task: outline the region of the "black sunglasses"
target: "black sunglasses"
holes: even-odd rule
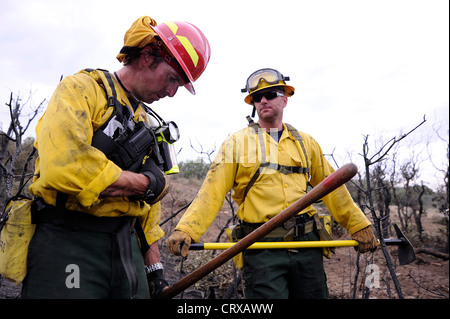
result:
[[[265,91],[267,92],[256,93],[252,95],[252,98],[253,102],[257,102],[257,103],[261,102],[262,98],[265,97],[267,101],[268,100],[272,100],[280,96],[285,96],[284,94],[278,91]]]

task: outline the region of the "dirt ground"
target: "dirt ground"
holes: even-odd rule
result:
[[[372,286],[368,298],[373,299],[395,299],[400,298],[386,264],[386,260],[382,251],[379,247],[374,254],[361,255],[359,263],[360,273],[356,293],[352,284],[355,280],[357,255],[354,248],[339,248],[331,259],[324,260],[331,298],[344,299],[352,298],[354,293],[357,299],[364,297],[364,282]],[[410,238],[416,253],[416,260],[409,265],[398,265],[398,248],[394,246],[387,247],[395,267],[395,272],[401,287],[401,291],[406,299],[449,299],[449,267],[448,254],[446,259],[436,257],[426,253],[420,252],[419,245]],[[443,216],[430,212],[424,219],[424,225],[425,233],[444,234],[444,226],[439,222]],[[425,240],[424,248],[430,248],[434,251],[443,248],[443,244],[436,245],[435,238]],[[365,271],[370,265],[375,265],[379,273],[369,272],[366,276]],[[343,239],[349,239],[345,235]]]
[[[337,299],[349,299],[354,298],[359,299],[367,297],[371,299],[398,299],[399,295],[389,273],[384,256],[380,248],[371,256],[361,256],[359,264],[360,269],[357,288],[355,293],[353,283],[355,279],[355,275],[357,271],[356,264],[357,255],[352,247],[336,249],[336,253],[332,259],[324,260],[330,294],[330,298]],[[399,266],[398,264],[396,248],[388,248],[393,259],[396,263],[396,274],[400,283],[401,291],[406,299],[448,299],[449,293],[449,268],[448,260],[444,260],[430,255],[422,254],[417,254],[416,261],[408,265]],[[378,273],[372,272],[366,275],[364,270],[369,269],[369,265],[375,265],[379,271]],[[372,286],[368,295],[364,294],[365,283]]]
[[[331,259],[324,258],[324,262],[329,290],[331,299],[360,299],[364,298],[377,299],[398,299],[399,295],[389,273],[383,253],[381,249],[377,249],[375,253],[362,254],[359,259],[359,273],[357,269],[357,252],[352,248],[336,248],[334,254]],[[445,241],[445,225],[442,221],[444,216],[437,211],[430,210],[423,219],[425,244],[418,244],[416,238],[410,238],[416,251],[417,260],[408,265],[398,266],[397,247],[388,247],[389,253],[395,265],[395,269],[401,289],[400,293],[407,299],[448,299],[449,293],[449,266],[448,257],[446,260],[423,253],[418,253],[416,247],[425,247],[438,250],[443,248]],[[215,297],[220,299],[224,295],[218,290],[227,291],[236,273],[231,261],[222,267],[222,271],[217,271],[206,280],[200,282],[190,288],[190,293],[181,297],[186,298],[206,298],[211,297],[211,290],[215,291]],[[200,185],[189,181],[177,180],[173,183],[172,194],[165,198],[163,204],[162,220],[167,218],[194,198]],[[173,283],[189,272],[179,270],[181,261],[180,257],[174,257],[164,252],[167,251],[165,240],[171,233],[183,211],[162,226],[167,236],[162,240],[161,255],[170,263],[176,265],[171,273],[169,282]],[[227,200],[208,231],[202,236],[202,242],[215,242],[220,231],[228,221],[231,215],[231,207]],[[184,268],[188,270],[197,268],[212,258],[210,252],[191,252],[188,258],[184,262]],[[333,235],[333,239],[351,239],[347,232],[338,229]],[[395,209],[392,209],[392,222],[399,222],[395,214]],[[366,281],[371,288],[369,293],[364,289]],[[221,242],[227,241],[226,237],[223,233],[220,237]],[[356,272],[358,274],[356,290],[354,286]],[[243,297],[243,292],[232,297],[239,298]],[[326,213],[323,208],[318,206],[319,212]],[[205,289],[208,285],[212,287],[209,291]],[[366,274],[366,270],[373,269],[370,273]],[[241,282],[240,289],[244,290]]]
[[[362,254],[359,259],[359,273],[357,269],[357,252],[351,247],[349,248],[336,248],[335,253],[331,259],[324,258],[324,262],[330,295],[332,299],[368,298],[373,299],[398,299],[399,295],[392,280],[387,267],[385,258],[381,249],[377,249],[375,253]],[[449,266],[448,257],[446,260],[427,254],[417,252],[419,246],[437,250],[443,248],[445,241],[445,225],[442,221],[444,216],[436,210],[430,210],[423,219],[425,244],[418,245],[416,238],[410,238],[416,251],[416,261],[408,265],[398,266],[397,247],[388,247],[389,253],[395,265],[395,269],[400,285],[401,292],[406,299],[449,299]],[[178,210],[194,198],[200,185],[188,181],[176,180],[173,185],[172,194],[165,198],[163,204],[162,221]],[[202,241],[207,242],[216,241],[218,234],[231,216],[231,206],[225,201],[224,205],[208,231],[202,236]],[[162,226],[167,235],[162,241],[161,253],[171,262],[181,264],[179,257],[168,256],[163,252],[167,250],[165,240],[171,233],[184,210],[180,214]],[[202,257],[198,256],[200,252],[192,252],[184,263],[189,270],[189,260],[194,258],[193,265],[194,270],[212,258],[208,253],[204,252]],[[217,299],[221,294],[217,292],[219,283],[210,278],[196,285],[202,292],[192,293],[196,297],[200,296],[207,298],[209,293],[203,288],[209,284],[215,288]],[[231,261],[223,266],[226,270],[215,273],[210,277],[219,276],[222,281],[227,281],[223,276],[228,271],[228,277],[235,276]],[[333,233],[333,239],[352,239],[347,232],[339,231]],[[182,277],[179,273],[179,264],[171,278],[173,282]],[[392,222],[399,222],[395,214],[395,209],[392,209]],[[366,281],[371,288],[369,293],[364,289]],[[226,236],[222,234],[219,241],[227,241]],[[365,274],[366,270],[373,269],[379,271]],[[317,209],[322,213],[327,213],[320,205]],[[356,289],[354,284],[356,272],[358,275]],[[226,290],[230,285],[223,284],[222,290]],[[228,278],[229,283],[234,278]],[[243,296],[239,293],[238,298]]]
[[[361,255],[357,264],[357,254],[353,247],[348,248],[337,248],[331,259],[324,259],[328,285],[331,299],[361,299],[365,298],[376,299],[399,299],[399,294],[386,266],[385,258],[380,248],[374,253]],[[406,299],[449,299],[449,264],[448,259],[443,259],[424,253],[418,253],[416,241],[408,236],[416,250],[417,260],[408,265],[398,266],[397,247],[389,247],[389,252],[396,267],[396,272],[401,288],[401,292]],[[189,203],[195,196],[201,183],[184,180],[174,180],[171,185],[171,192],[164,198],[161,222],[165,222],[162,227],[166,234],[165,238],[160,241],[161,260],[165,265],[167,279],[171,285],[194,269],[202,265],[212,258],[212,252],[208,251],[191,252],[187,259],[170,255],[167,248],[166,241],[183,212],[182,207]],[[175,297],[179,299],[226,298],[243,298],[245,293],[242,281],[238,281],[238,285],[234,287],[235,278],[240,278],[240,274],[230,261],[201,281],[187,289],[183,294]],[[426,240],[424,246],[428,248],[441,249],[445,240],[443,218],[437,211],[429,210],[423,220]],[[206,234],[202,237],[202,241],[216,241],[220,231],[227,222],[231,214],[231,206],[226,202],[216,219]],[[0,299],[14,299],[20,296],[20,287],[5,279],[0,279]],[[334,239],[349,239],[350,235],[338,231],[333,234]],[[177,216],[166,221],[170,216],[178,210],[182,210]],[[226,236],[222,234],[219,241],[226,241]],[[356,288],[354,282],[357,273]],[[373,270],[366,274],[367,269]],[[367,286],[371,287],[368,294]],[[392,221],[396,222],[394,214]]]

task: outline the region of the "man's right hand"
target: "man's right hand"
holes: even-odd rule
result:
[[[142,200],[143,199],[150,204],[153,204],[159,201],[168,193],[169,187],[168,181],[166,175],[159,168],[150,157],[146,161],[142,170],[140,173],[148,177],[149,181],[148,188],[146,194],[142,196]]]
[[[185,257],[187,256],[192,239],[189,235],[182,231],[175,230],[171,236],[169,237],[168,242],[169,249],[172,254]]]

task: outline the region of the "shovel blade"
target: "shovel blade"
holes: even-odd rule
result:
[[[406,265],[411,263],[416,260],[416,257],[414,249],[412,245],[400,229],[397,224],[393,224],[397,236],[401,241],[402,242],[398,244],[398,254],[399,264],[402,265]]]

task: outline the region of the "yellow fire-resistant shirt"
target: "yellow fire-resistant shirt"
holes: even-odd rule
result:
[[[91,146],[94,131],[107,121],[113,112],[113,107],[108,107],[106,94],[97,71],[90,72],[80,71],[75,75],[64,78],[57,87],[51,99],[45,112],[37,124],[35,145],[39,154],[36,163],[35,176],[30,189],[31,193],[44,199],[47,204],[55,205],[57,191],[69,194],[66,209],[84,212],[101,217],[135,216],[140,217],[149,245],[163,237],[164,233],[158,224],[160,217],[160,204],[151,206],[143,201],[132,201],[121,197],[99,198],[100,193],[117,180],[122,173],[122,169],[106,158],[103,152]],[[118,101],[125,105],[132,106],[121,87],[114,81]],[[136,120],[149,121],[145,112],[140,105],[134,114]]]
[[[237,216],[243,221],[250,223],[261,223],[266,222],[306,194],[309,175],[305,174],[294,173],[286,175],[277,170],[265,167],[256,181],[247,194],[244,201],[244,192],[247,185],[258,168],[261,162],[261,148],[258,136],[252,128],[248,127],[230,136],[225,140],[210,169],[200,190],[195,199],[177,225],[176,229],[183,231],[190,235],[194,241],[198,241],[212,223],[223,204],[225,195],[232,188],[232,197],[239,206]],[[300,151],[301,145],[285,127],[278,143],[267,132],[262,132],[267,162],[283,165],[305,167],[308,160],[310,168],[310,182],[314,187],[335,171],[325,158],[319,145],[310,135],[300,132],[306,152],[307,157]],[[352,234],[370,224],[370,222],[354,202],[345,186],[341,186],[322,199],[335,220]],[[316,214],[316,210],[311,205],[300,213]]]

